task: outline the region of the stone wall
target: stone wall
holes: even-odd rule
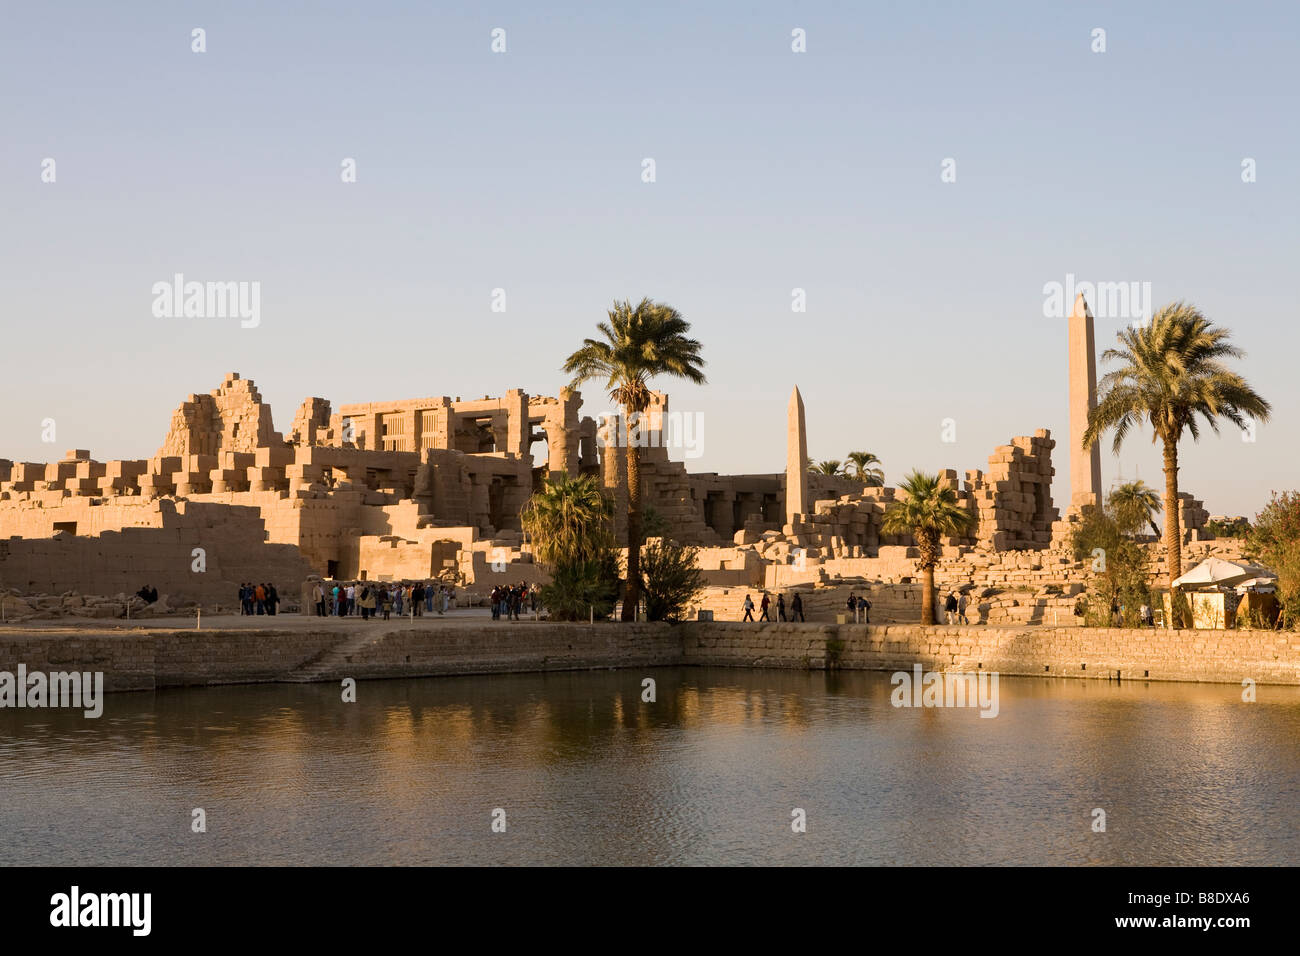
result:
[[[125,690],[184,685],[381,678],[681,665],[898,670],[918,664],[934,670],[993,671],[1006,675],[1078,678],[1239,683],[1247,677],[1261,684],[1300,684],[1300,633],[1264,631],[1184,631],[1031,627],[1022,628],[704,623],[621,625],[617,624],[411,625],[395,624],[371,629],[275,630],[0,631],[0,670],[13,672],[21,662],[31,670],[97,670],[105,672],[108,690]]]
[[[1024,628],[825,625],[690,623],[682,625],[684,664],[822,668],[830,664],[846,669],[897,670],[919,663],[934,670],[995,671],[1003,675],[1103,679],[1120,679],[1240,683],[1246,677],[1262,684],[1300,684],[1300,634],[1293,632],[1028,627]]]

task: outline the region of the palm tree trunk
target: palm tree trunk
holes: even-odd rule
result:
[[[923,569],[922,621],[922,625],[931,625],[935,624],[934,609],[934,582],[935,572],[933,564],[927,564]]]
[[[1181,575],[1181,534],[1177,477],[1178,467],[1176,442],[1165,437],[1163,450],[1165,485],[1165,526],[1164,535],[1171,596],[1171,618],[1176,614],[1176,604],[1174,597],[1173,581]],[[1172,621],[1175,626],[1184,622]]]
[[[637,429],[641,427],[638,419],[631,414],[632,409],[624,409],[625,420],[628,424],[626,453],[628,510],[627,533],[628,550],[627,557],[627,577],[625,595],[621,617],[623,621],[635,621],[640,596],[641,499],[642,491],[639,469],[639,449],[636,438],[631,432],[633,422],[637,422]]]

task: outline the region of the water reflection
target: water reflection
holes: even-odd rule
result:
[[[981,720],[977,710],[891,708],[888,674],[671,669],[361,683],[356,704],[342,704],[338,685],[267,685],[111,695],[98,722],[70,712],[0,710],[0,863],[652,864],[761,863],[1296,864],[1300,853],[1300,688],[1260,688],[1258,703],[1243,704],[1238,687],[1003,678],[999,717]],[[808,811],[808,832],[792,834],[789,815],[796,806]],[[206,810],[208,833],[190,833],[191,809]],[[508,831],[492,834],[490,813],[505,808]],[[1092,809],[1106,810],[1107,833],[1091,832]],[[641,680],[655,677],[657,702],[643,702]]]

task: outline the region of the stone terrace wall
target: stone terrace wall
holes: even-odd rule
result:
[[[684,664],[821,668],[831,665],[849,669],[880,670],[906,669],[917,663],[936,670],[975,671],[981,669],[1007,675],[1108,679],[1113,678],[1176,681],[1239,682],[1248,677],[1259,683],[1300,684],[1300,634],[1294,632],[1026,627],[1016,628],[895,625],[890,626],[693,623],[682,624]]]
[[[405,677],[681,665],[904,670],[918,663],[933,670],[992,671],[1010,675],[1105,679],[1112,678],[1235,683],[1249,677],[1261,684],[1300,684],[1300,635],[1292,632],[1024,627],[1020,628],[704,623],[618,625],[528,623],[515,626],[430,626],[320,633],[279,631],[0,631],[0,670],[13,672],[21,662],[31,670],[103,670],[108,690],[130,690],[183,685]]]
[[[668,624],[529,624],[522,625],[368,628],[355,631],[245,630],[167,630],[67,631],[0,630],[0,671],[15,672],[20,662],[30,671],[103,670],[106,690],[143,690],[175,686],[290,681],[413,677],[512,672],[532,672],[681,664],[681,638]]]

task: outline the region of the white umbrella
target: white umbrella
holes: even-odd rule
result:
[[[1271,576],[1261,576],[1249,579],[1236,585],[1235,590],[1239,592],[1243,592],[1247,590],[1254,590],[1264,593],[1273,593],[1276,589],[1277,577]]]
[[[1273,577],[1271,573],[1259,567],[1227,561],[1211,556],[1181,576],[1172,583],[1175,588],[1197,588],[1211,586],[1221,586],[1232,587],[1249,580],[1261,577]]]

